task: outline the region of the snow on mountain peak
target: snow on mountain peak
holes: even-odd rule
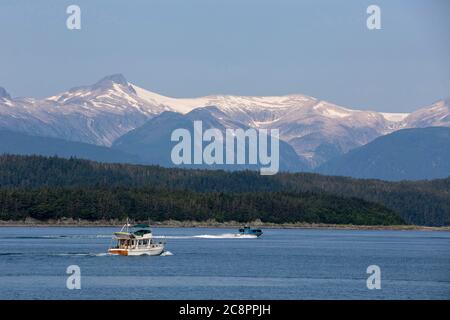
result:
[[[159,115],[165,111],[169,111],[186,114],[195,109],[213,106],[227,117],[214,113],[217,121],[225,127],[232,125],[224,119],[233,119],[233,125],[266,129],[279,129],[281,139],[291,144],[298,154],[310,159],[314,166],[330,158],[371,141],[377,137],[405,127],[450,126],[450,99],[442,100],[430,106],[409,114],[405,113],[383,113],[372,111],[350,109],[305,95],[295,94],[280,96],[250,96],[212,95],[195,98],[173,98],[152,92],[128,82],[122,74],[113,74],[103,78],[92,85],[76,87],[62,93],[45,99],[12,99],[5,89],[0,87],[0,120],[3,128],[22,131],[27,133],[109,146],[118,138],[129,131],[139,127],[151,118]]]
[[[194,98],[174,98],[161,95],[147,90],[133,84],[129,85],[135,90],[138,97],[152,104],[165,106],[169,108],[173,111],[185,114],[196,108],[210,106],[216,106],[223,110],[233,112],[247,110],[259,111],[273,109],[273,110],[302,105],[317,100],[314,98],[303,95],[271,96],[246,96],[224,95],[212,95]]]
[[[358,112],[357,110],[353,110],[338,106],[328,102],[324,101],[319,101],[318,103],[314,104],[311,108],[312,112],[313,112],[326,117],[329,118],[339,119],[340,118],[344,118],[348,117],[352,115],[356,112]]]
[[[400,122],[404,120],[410,113],[381,113],[382,116],[387,120],[393,122]]]
[[[420,109],[410,114],[404,121],[406,127],[413,128],[417,127],[424,128],[422,127],[441,126],[450,126],[450,106],[449,99],[441,100],[429,106]]]

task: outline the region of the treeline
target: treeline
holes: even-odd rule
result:
[[[173,191],[143,187],[44,187],[36,189],[6,188],[0,189],[0,220],[21,220],[30,217],[40,220],[68,218],[91,220],[108,219],[123,219],[127,217],[137,220],[163,221],[171,219],[205,221],[209,219],[220,221],[234,221],[245,222],[260,219],[264,222],[280,223],[291,222],[367,225],[381,225],[404,224],[403,220],[392,211],[379,205],[359,199],[347,199],[325,194],[305,193],[267,192],[238,193]]]
[[[438,180],[422,181],[389,182],[377,180],[367,180],[327,176],[308,173],[280,173],[274,176],[261,176],[258,172],[248,171],[238,171],[232,172],[224,171],[171,169],[154,166],[143,166],[120,164],[107,164],[75,159],[48,158],[37,156],[25,156],[3,155],[0,159],[0,187],[32,189],[46,187],[63,187],[96,188],[107,187],[150,188],[172,192],[181,191],[201,193],[225,193],[229,194],[273,192],[292,194],[305,194],[310,193],[323,196],[332,195],[345,199],[358,198],[384,206],[399,214],[408,223],[423,225],[450,225],[450,178]]]

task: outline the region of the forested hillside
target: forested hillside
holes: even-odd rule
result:
[[[31,206],[41,213],[34,213],[44,219],[46,213],[53,212],[57,215],[63,214],[67,208],[54,211],[35,208],[40,204],[28,203],[20,197],[41,199],[36,193],[49,194],[40,203],[50,204],[59,201],[73,205],[73,197],[77,194],[83,194],[87,197],[119,199],[123,209],[103,210],[104,214],[117,215],[131,213],[160,215],[166,217],[177,212],[181,215],[172,219],[184,218],[201,219],[207,217],[220,219],[222,213],[225,220],[237,219],[242,221],[255,217],[268,221],[297,221],[366,224],[377,224],[376,219],[371,222],[369,217],[376,212],[383,215],[393,211],[408,223],[423,225],[450,225],[450,178],[438,180],[409,182],[388,182],[377,180],[362,180],[302,173],[295,174],[281,173],[274,176],[262,176],[256,172],[246,171],[234,172],[203,170],[168,169],[156,166],[140,166],[98,163],[84,160],[5,155],[0,157],[0,184],[2,191],[1,214],[11,215],[11,195],[6,192],[17,192],[16,212],[18,219],[30,213]],[[164,201],[174,204],[157,213],[158,208],[150,212],[143,203],[153,204],[159,208]],[[147,199],[155,194],[159,200],[127,200],[126,194]],[[87,198],[79,198],[79,203],[85,204]],[[99,209],[94,206],[91,211],[95,214]],[[234,205],[239,198],[239,206]],[[79,190],[75,195],[72,190]]]
[[[171,191],[142,187],[82,188],[78,187],[66,188],[55,187],[30,190],[24,189],[0,189],[0,220],[20,220],[30,217],[40,220],[68,218],[92,220],[103,219],[124,219],[128,217],[138,220],[162,221],[167,220],[186,220],[205,221],[212,218],[218,221],[236,221],[245,222],[260,219],[264,222],[283,223],[307,222],[314,223],[368,225],[388,225],[405,223],[400,217],[383,206],[358,199],[348,199],[324,194],[273,192],[229,193],[216,192],[204,193],[185,191]]]

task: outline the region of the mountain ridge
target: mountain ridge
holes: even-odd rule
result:
[[[30,155],[53,156],[57,156],[63,158],[69,158],[73,157],[83,159],[108,163],[123,163],[136,164],[143,163],[138,156],[129,154],[122,151],[113,149],[107,147],[89,144],[48,137],[33,136],[23,133],[5,130],[0,129],[0,141],[3,141],[0,145],[0,154]]]
[[[12,98],[4,88],[1,92],[0,105],[0,128],[35,135],[51,137],[106,146],[110,146],[123,135],[141,126],[149,120],[165,111],[170,111],[185,114],[197,108],[215,106],[241,126],[262,129],[279,129],[281,139],[291,145],[299,156],[306,159],[311,168],[317,167],[334,157],[366,144],[378,137],[404,128],[432,126],[450,126],[450,99],[442,100],[409,114],[390,113],[351,109],[312,97],[300,94],[261,97],[222,95],[216,95],[194,98],[171,98],[149,91],[131,83],[122,74],[114,74],[103,78],[92,85],[76,87],[56,95],[41,99],[27,98]]]
[[[212,129],[218,129],[222,134],[224,140],[226,136],[226,129],[241,129],[246,130],[250,128],[235,121],[218,108],[214,106],[197,108],[185,114],[170,111],[166,111],[155,117],[147,121],[144,125],[129,132],[115,141],[111,147],[131,154],[135,154],[148,163],[156,164],[168,167],[174,166],[171,157],[171,150],[178,142],[171,141],[171,133],[176,129],[186,129],[190,134],[191,138],[194,137],[194,122],[201,121],[203,130]],[[279,139],[279,170],[295,172],[308,170],[307,161],[299,156],[288,143]],[[185,164],[180,166],[188,168],[202,168],[232,170],[252,169],[256,170],[262,167],[260,164],[237,164],[236,157],[236,153],[234,153],[234,164],[225,164],[225,160],[222,158],[223,164],[208,165],[204,164]],[[228,150],[223,142],[222,154],[224,158]],[[249,147],[247,143],[245,153],[248,159]],[[202,147],[209,144],[203,141]],[[270,150],[270,143],[271,139],[269,139],[268,147]],[[195,142],[190,146],[193,148]],[[190,154],[194,154],[193,149]]]
[[[357,178],[376,179],[395,181],[402,180],[417,180],[443,178],[450,176],[450,128],[444,127],[428,127],[424,128],[410,128],[399,130],[387,135],[379,137],[367,144],[329,161],[320,166],[316,171],[323,174],[346,176]]]

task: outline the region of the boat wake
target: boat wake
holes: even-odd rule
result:
[[[0,237],[0,239],[22,239],[26,240],[39,239],[57,239],[68,238],[71,236],[59,235],[44,235],[42,236],[4,236]]]
[[[55,256],[81,256],[92,257],[96,257],[111,256],[111,254],[110,253],[106,253],[102,252],[103,253],[60,253],[50,254],[48,255]]]
[[[188,236],[153,236],[153,238],[162,239],[247,239],[254,239],[258,237],[256,235],[252,235],[234,234],[228,233],[226,234],[221,234],[215,235],[207,234]]]
[[[41,239],[45,240],[60,239],[88,239],[103,238],[107,239],[114,237],[110,235],[106,235],[100,234],[98,235],[54,235],[32,236],[10,236],[0,237],[0,239]],[[234,238],[242,239],[249,238],[253,239],[258,237],[254,235],[233,234],[229,233],[225,234],[212,235],[208,234],[188,236],[153,236],[153,238],[162,239],[193,239],[197,238],[210,239],[236,239]]]
[[[97,257],[114,256],[118,256],[120,255],[104,252],[100,253],[59,253],[49,254],[47,255],[54,256],[66,256],[70,257],[71,256],[75,257],[76,256],[93,257]],[[175,255],[171,252],[169,251],[165,251],[161,253],[160,256],[171,256]],[[16,253],[11,253],[11,255],[14,254]]]
[[[185,239],[194,238],[191,236],[153,236],[153,238],[162,239]]]
[[[22,252],[24,253],[16,252],[2,252],[4,253],[0,253],[0,256],[23,256],[27,255],[34,256],[43,256],[64,257],[94,257],[109,256],[112,254],[103,252],[101,253],[91,253],[77,252],[55,253],[34,253]]]
[[[112,236],[110,235],[39,235],[37,236],[1,236],[0,239],[17,239],[21,240],[46,239],[44,240],[50,239],[48,240],[57,239],[84,239],[105,238],[112,238]]]
[[[233,234],[229,234],[211,235],[205,234],[203,235],[197,235],[192,237],[196,238],[213,239],[254,239],[258,237],[255,235],[251,235]]]

